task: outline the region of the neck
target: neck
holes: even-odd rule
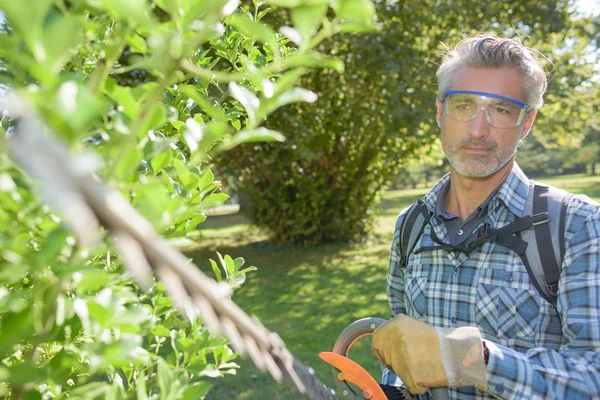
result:
[[[502,184],[511,171],[514,164],[514,159],[512,159],[499,170],[490,176],[480,178],[466,177],[459,174],[453,169],[451,171],[449,191],[445,202],[446,210],[451,213],[458,216],[464,221],[498,186]]]

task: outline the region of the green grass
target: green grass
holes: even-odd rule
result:
[[[377,238],[363,244],[355,245],[334,244],[308,247],[271,245],[264,233],[252,226],[239,214],[224,215],[211,217],[202,225],[197,249],[190,254],[201,268],[212,276],[208,258],[216,258],[216,251],[236,257],[244,257],[248,265],[257,265],[258,271],[249,273],[247,282],[234,295],[235,302],[249,314],[258,316],[267,328],[279,334],[295,357],[315,370],[317,377],[331,388],[334,384],[332,369],[318,357],[318,352],[331,350],[336,339],[343,329],[354,320],[369,316],[387,318],[388,312],[385,285],[389,252],[395,221],[398,213],[426,193],[425,189],[389,191],[384,194],[376,230]],[[239,358],[240,369],[237,375],[215,380],[215,386],[207,398],[215,400],[220,399],[254,400],[271,399],[295,400],[303,398],[283,384],[276,383],[268,374],[259,372],[248,359]],[[600,176],[570,175],[539,180],[578,193],[584,193],[600,202]],[[369,338],[358,341],[350,356],[375,376],[379,376],[379,365],[370,352]]]

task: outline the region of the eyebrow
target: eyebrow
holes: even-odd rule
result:
[[[492,98],[489,102],[488,104],[496,106],[498,105],[507,106],[517,107],[517,105],[507,100],[496,98]]]

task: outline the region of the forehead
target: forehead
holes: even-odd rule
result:
[[[448,90],[467,90],[492,93],[516,99],[525,102],[525,96],[523,80],[519,72],[515,69],[490,69],[463,67],[456,71],[452,78]]]

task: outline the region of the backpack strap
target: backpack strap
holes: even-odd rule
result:
[[[413,251],[416,244],[422,234],[429,217],[429,212],[425,203],[424,199],[420,199],[412,205],[411,205],[403,218],[399,228],[400,232],[400,253],[401,267],[405,267],[409,257]]]
[[[534,285],[541,296],[549,302],[555,305],[557,300],[558,286],[564,254],[564,236],[566,211],[567,205],[573,195],[557,188],[537,183],[531,183],[525,208],[525,215],[547,215],[550,222],[534,225],[533,229],[523,231],[521,238],[528,243],[525,253],[522,258]]]

